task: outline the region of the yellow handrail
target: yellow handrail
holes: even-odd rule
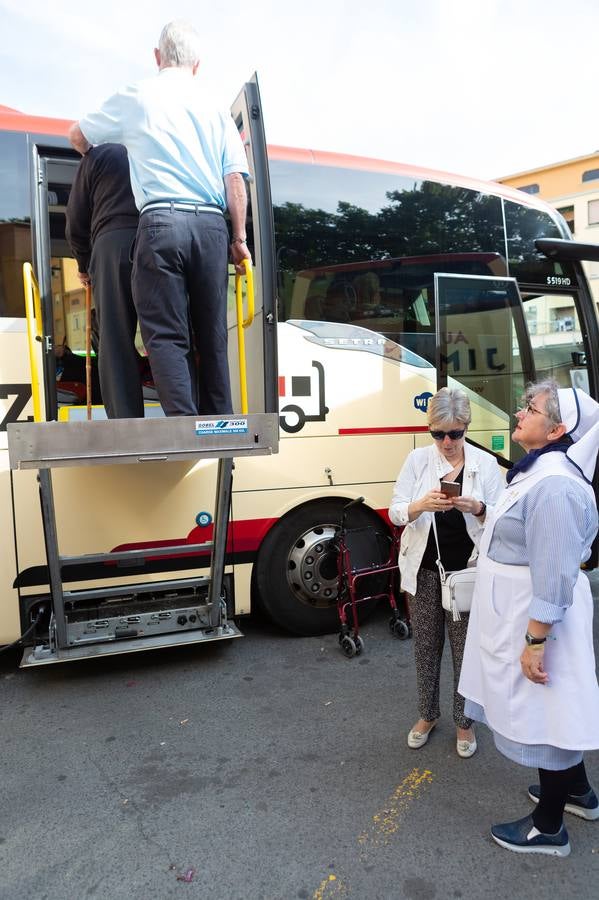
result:
[[[85,284],[85,302],[86,314],[85,337],[85,343],[86,361],[85,365],[86,377],[86,402],[87,420],[91,420],[92,416],[92,412],[91,408],[92,402],[92,377],[91,354],[91,308],[92,298],[91,283]]]
[[[244,319],[242,289],[242,275],[236,273],[235,280],[238,343],[241,408],[242,414],[247,414],[248,410],[247,389],[247,379],[245,345],[244,329],[250,327],[254,319],[254,294],[253,273],[250,261],[244,258],[243,263],[245,270],[247,305],[247,318]]]
[[[34,422],[42,421],[41,386],[42,381],[39,370],[36,351],[36,341],[42,341],[42,327],[41,304],[38,284],[34,275],[32,265],[27,262],[23,264],[23,276],[29,355],[31,373],[32,395],[34,414]]]

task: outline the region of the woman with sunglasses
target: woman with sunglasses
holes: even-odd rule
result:
[[[436,562],[438,555],[432,523],[434,515],[442,563],[446,571],[460,570],[475,559],[487,512],[503,489],[503,480],[498,466],[492,455],[467,444],[465,438],[471,419],[470,403],[465,393],[458,389],[443,388],[429,400],[427,415],[432,444],[412,451],[408,456],[396,482],[389,513],[392,523],[404,527],[401,539],[399,562],[402,589],[410,596],[410,610],[413,633],[418,694],[419,718],[408,734],[408,746],[414,749],[423,747],[440,716],[439,697],[440,668],[447,626],[452,653],[454,676],[453,718],[457,731],[456,751],[461,758],[470,758],[477,748],[471,719],[465,716],[463,699],[457,691],[468,621],[467,613],[457,622],[442,608],[440,579]],[[440,481],[451,481],[459,484],[459,495],[450,498],[441,489]]]
[[[599,444],[599,404],[583,391],[560,387],[549,380],[528,386],[524,407],[518,412],[513,438],[527,453],[507,474],[508,485],[488,518],[481,544],[476,583],[459,689],[466,698],[466,713],[491,727],[497,749],[510,760],[539,770],[539,781],[527,793],[536,806],[532,813],[518,820],[493,826],[490,834],[501,847],[517,852],[568,856],[571,847],[563,820],[564,810],[586,820],[599,820],[599,800],[588,782],[582,751],[599,748],[599,694],[593,645],[593,602],[589,582],[580,565],[588,559],[599,521],[592,483]]]

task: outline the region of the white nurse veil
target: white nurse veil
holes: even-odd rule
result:
[[[561,420],[567,427],[567,435],[575,442],[568,450],[566,455],[570,462],[576,467],[587,482],[591,483],[595,469],[597,454],[599,450],[599,404],[585,392],[579,389],[572,388],[558,389],[558,398]]]

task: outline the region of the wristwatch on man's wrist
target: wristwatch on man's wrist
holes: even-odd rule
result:
[[[545,643],[547,639],[546,637],[536,637],[528,632],[526,632],[525,639],[528,646],[537,646],[541,645]]]
[[[477,517],[480,518],[484,516],[486,512],[486,505],[484,501],[480,501],[481,506],[480,511],[474,514],[476,518]]]

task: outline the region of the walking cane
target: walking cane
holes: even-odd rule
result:
[[[91,285],[88,281],[85,288],[86,318],[85,335],[86,367],[85,365],[86,377],[86,393],[87,415],[87,420],[91,420],[92,416],[91,406],[92,394],[92,390],[91,347],[91,301],[92,297],[91,290]]]

